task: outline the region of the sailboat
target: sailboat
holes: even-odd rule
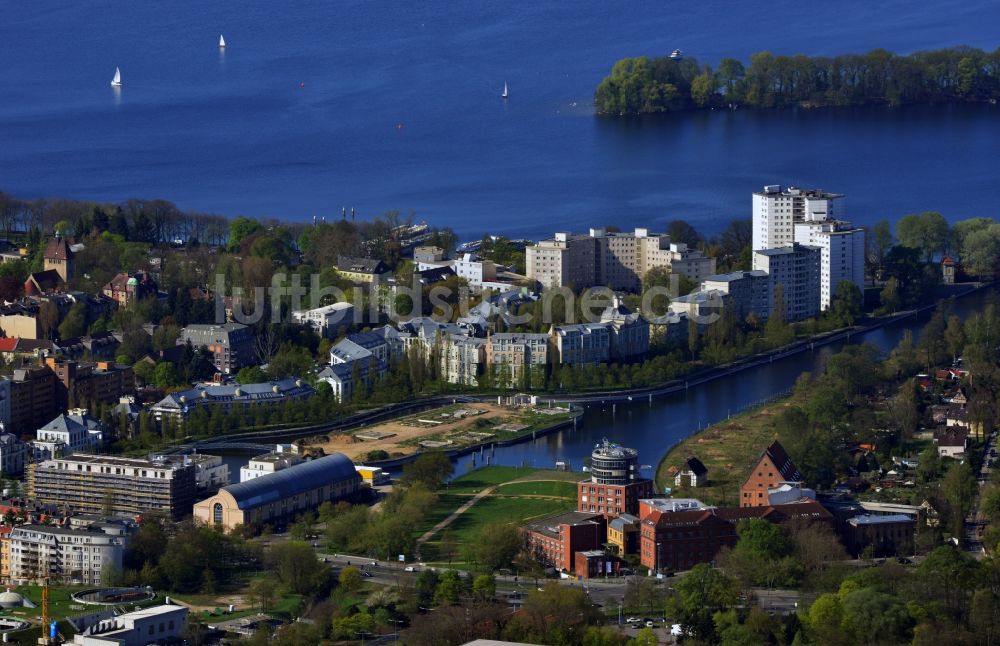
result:
[[[501,96],[502,96],[503,99],[507,99],[509,95],[508,90],[507,82],[505,80],[504,84],[504,88]]]
[[[218,46],[220,48],[225,48],[226,46],[225,39],[224,41],[223,35],[220,34],[220,36]]]
[[[116,65],[116,70],[113,78],[110,83],[112,86],[119,87],[122,85],[121,78],[120,70]]]

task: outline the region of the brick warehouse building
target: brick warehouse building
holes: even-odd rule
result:
[[[573,572],[576,564],[576,553],[602,550],[606,537],[606,518],[601,514],[594,514],[576,511],[564,513],[530,522],[522,527],[526,548],[533,558],[544,566],[551,567],[559,571]]]
[[[625,513],[637,515],[639,510],[639,499],[651,497],[654,493],[653,481],[640,477],[637,450],[620,446],[605,439],[592,450],[590,470],[591,478],[577,483],[577,510],[581,512],[599,513],[609,518],[613,518]]]
[[[774,441],[764,450],[758,461],[741,487],[740,506],[745,507],[764,506],[768,505],[768,489],[776,488],[783,482],[800,483],[803,479],[801,474],[779,442]]]

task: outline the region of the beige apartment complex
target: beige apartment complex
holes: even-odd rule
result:
[[[715,273],[715,260],[681,243],[671,243],[669,235],[652,233],[646,228],[638,228],[631,232],[609,232],[603,228],[591,228],[588,234],[556,233],[552,239],[544,240],[526,249],[527,276],[547,287],[570,287],[577,290],[595,286],[605,286],[618,290],[637,290],[641,285],[642,278],[651,268],[662,267],[696,281]]]

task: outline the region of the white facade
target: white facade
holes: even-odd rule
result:
[[[10,581],[19,584],[34,583],[42,576],[48,576],[61,581],[86,585],[101,585],[101,573],[109,567],[121,568],[126,539],[119,535],[111,535],[96,531],[76,530],[30,524],[16,527],[10,532]]]
[[[852,228],[847,223],[833,220],[816,221],[808,220],[795,225],[795,242],[821,248],[820,283],[820,310],[827,310],[836,296],[836,290],[842,281],[848,281],[856,285],[863,294],[864,287],[865,247],[865,231],[860,228]]]
[[[843,210],[843,195],[817,190],[805,190],[792,187],[785,188],[780,185],[767,185],[763,191],[753,193],[753,250],[760,250],[788,245],[795,241],[795,224],[810,219],[817,220],[836,219]]]
[[[181,641],[185,630],[188,611],[186,607],[171,605],[160,605],[130,612],[97,623],[74,636],[72,644],[80,646],[145,646],[149,644],[172,643]]]
[[[33,443],[35,455],[40,459],[47,459],[68,455],[80,451],[90,451],[100,448],[103,443],[103,427],[97,420],[89,416],[87,409],[71,409],[68,414],[61,415],[36,431],[36,439]]]
[[[307,310],[297,310],[292,312],[293,319],[300,324],[309,325],[325,338],[334,338],[341,328],[348,329],[353,325],[355,309],[352,304],[342,302]]]
[[[778,285],[782,285],[785,308],[785,320],[789,322],[803,320],[817,316],[820,310],[820,249],[815,247],[793,244],[789,246],[753,251],[753,269],[767,272],[770,280],[770,302],[768,310],[773,313]]]
[[[496,277],[496,266],[492,261],[480,259],[473,254],[465,254],[460,258],[455,259],[452,265],[452,268],[458,276],[465,279],[468,283],[472,291],[477,293],[482,290],[484,281],[493,281]]]
[[[244,482],[279,471],[303,462],[304,458],[297,453],[291,451],[290,447],[279,445],[276,451],[253,458],[249,461],[247,466],[240,468],[240,482]]]

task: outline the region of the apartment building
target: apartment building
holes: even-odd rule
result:
[[[0,473],[5,477],[17,477],[22,474],[28,461],[29,455],[28,446],[12,433],[0,432]]]
[[[99,361],[95,363],[80,362],[73,360],[66,360],[56,357],[46,357],[44,365],[55,374],[57,382],[56,387],[57,405],[61,411],[72,405],[78,405],[90,402],[99,403],[107,403],[118,402],[122,396],[132,395],[135,391],[135,379],[132,367],[110,361]]]
[[[110,510],[116,516],[137,516],[150,511],[159,511],[167,513],[176,519],[188,514],[194,500],[196,485],[194,465],[179,465],[153,460],[79,454],[28,465],[27,471],[27,495],[38,503],[66,507],[79,512],[97,513]]]
[[[195,467],[195,481],[198,492],[214,491],[223,486],[231,483],[229,465],[223,461],[221,456],[197,453],[181,455],[177,454],[155,456],[157,460],[161,459],[168,463],[180,466],[191,465]]]
[[[608,361],[611,353],[611,335],[610,326],[599,323],[584,323],[552,326],[549,333],[552,340],[553,362],[563,365],[594,365]]]
[[[769,311],[774,311],[778,288],[780,284],[783,299],[785,320],[789,322],[802,320],[818,316],[820,309],[820,275],[821,253],[819,248],[793,243],[788,246],[757,250],[753,254],[753,269],[763,271],[768,274],[770,282],[769,288],[771,296]]]
[[[665,265],[659,264],[653,266],[664,266],[669,267],[671,273],[681,275],[695,281],[700,281],[716,272],[716,259],[712,257],[707,257],[701,251],[689,248],[685,243],[670,243],[669,247],[664,255],[667,261]],[[648,263],[651,256],[647,256]],[[646,273],[642,272],[640,277]]]
[[[661,267],[696,280],[715,272],[715,261],[681,243],[670,243],[670,238],[665,234],[650,233],[648,229],[638,228],[631,232],[609,232],[603,228],[591,228],[588,234],[556,233],[552,239],[544,240],[526,249],[527,276],[541,283],[543,287],[556,287],[567,286],[578,290],[598,285],[618,290],[638,290],[642,277],[652,268]]]
[[[440,345],[440,365],[442,377],[449,383],[471,386],[477,386],[479,382],[479,376],[483,372],[486,359],[486,340],[459,334],[449,334],[442,337]]]
[[[99,420],[90,416],[86,409],[71,409],[68,413],[60,415],[38,429],[35,434],[36,439],[32,443],[35,459],[50,459],[54,457],[62,457],[77,452],[85,452],[97,450],[103,445],[106,430]]]
[[[330,351],[330,364],[347,363],[358,360],[372,358],[387,364],[391,361],[394,355],[394,349],[386,337],[385,328],[374,331],[362,332],[350,334],[332,347]]]
[[[347,401],[353,398],[355,394],[372,388],[376,382],[386,374],[388,367],[386,363],[376,358],[366,351],[367,357],[353,359],[332,364],[324,367],[317,375],[317,381],[321,381],[330,385],[334,397],[340,402]]]
[[[615,296],[612,302],[601,314],[601,323],[608,327],[610,338],[610,355],[612,359],[625,359],[637,356],[643,356],[649,351],[650,331],[650,323],[639,314],[631,311],[623,305],[619,297]]]
[[[4,540],[9,541],[9,582],[16,584],[33,584],[43,577],[47,577],[51,580],[76,585],[102,585],[102,572],[112,568],[120,570],[127,537],[116,533],[105,533],[99,530],[73,529],[44,525],[28,524],[14,527]]]
[[[283,445],[279,444],[273,452],[251,458],[245,467],[241,467],[239,482],[246,482],[255,478],[271,474],[304,462],[304,457],[298,453],[294,445]]]
[[[355,309],[353,304],[342,302],[306,310],[297,310],[292,312],[293,319],[300,324],[308,325],[324,338],[331,339],[336,338],[340,332],[351,328],[354,323]]]
[[[762,191],[753,193],[753,216],[752,249],[759,250],[790,245],[795,241],[795,224],[809,220],[830,220],[837,219],[843,210],[843,195],[824,191],[820,189],[801,189],[794,187],[786,188],[780,185],[767,185]]]
[[[30,432],[49,421],[61,410],[57,396],[57,379],[52,370],[45,366],[32,366],[14,369],[12,378],[4,386],[5,391],[9,386],[9,418],[5,428],[19,435]]]
[[[486,362],[500,385],[513,386],[522,383],[523,379],[543,378],[547,362],[549,335],[541,333],[496,333],[487,337],[485,346]]]
[[[496,279],[496,265],[491,261],[483,259],[474,254],[466,253],[453,261],[452,268],[457,276],[466,280],[472,292],[477,293],[482,291],[484,282],[489,282]]]
[[[702,281],[701,290],[707,292],[717,291],[729,297],[725,300],[729,306],[733,308],[737,319],[742,321],[752,314],[760,320],[766,320],[770,313],[770,279],[767,273],[760,270],[754,271],[740,271],[723,274],[718,274],[707,277]]]
[[[213,363],[217,369],[225,374],[233,374],[243,367],[257,364],[254,348],[254,336],[252,328],[239,323],[228,322],[223,324],[193,324],[183,328],[177,342],[180,346],[189,342],[192,346],[206,349],[212,356]]]
[[[820,308],[825,311],[829,309],[842,281],[853,283],[863,294],[864,288],[865,260],[865,229],[853,227],[847,222],[833,220],[810,220],[807,215],[807,221],[795,224],[795,242],[820,249]]]

